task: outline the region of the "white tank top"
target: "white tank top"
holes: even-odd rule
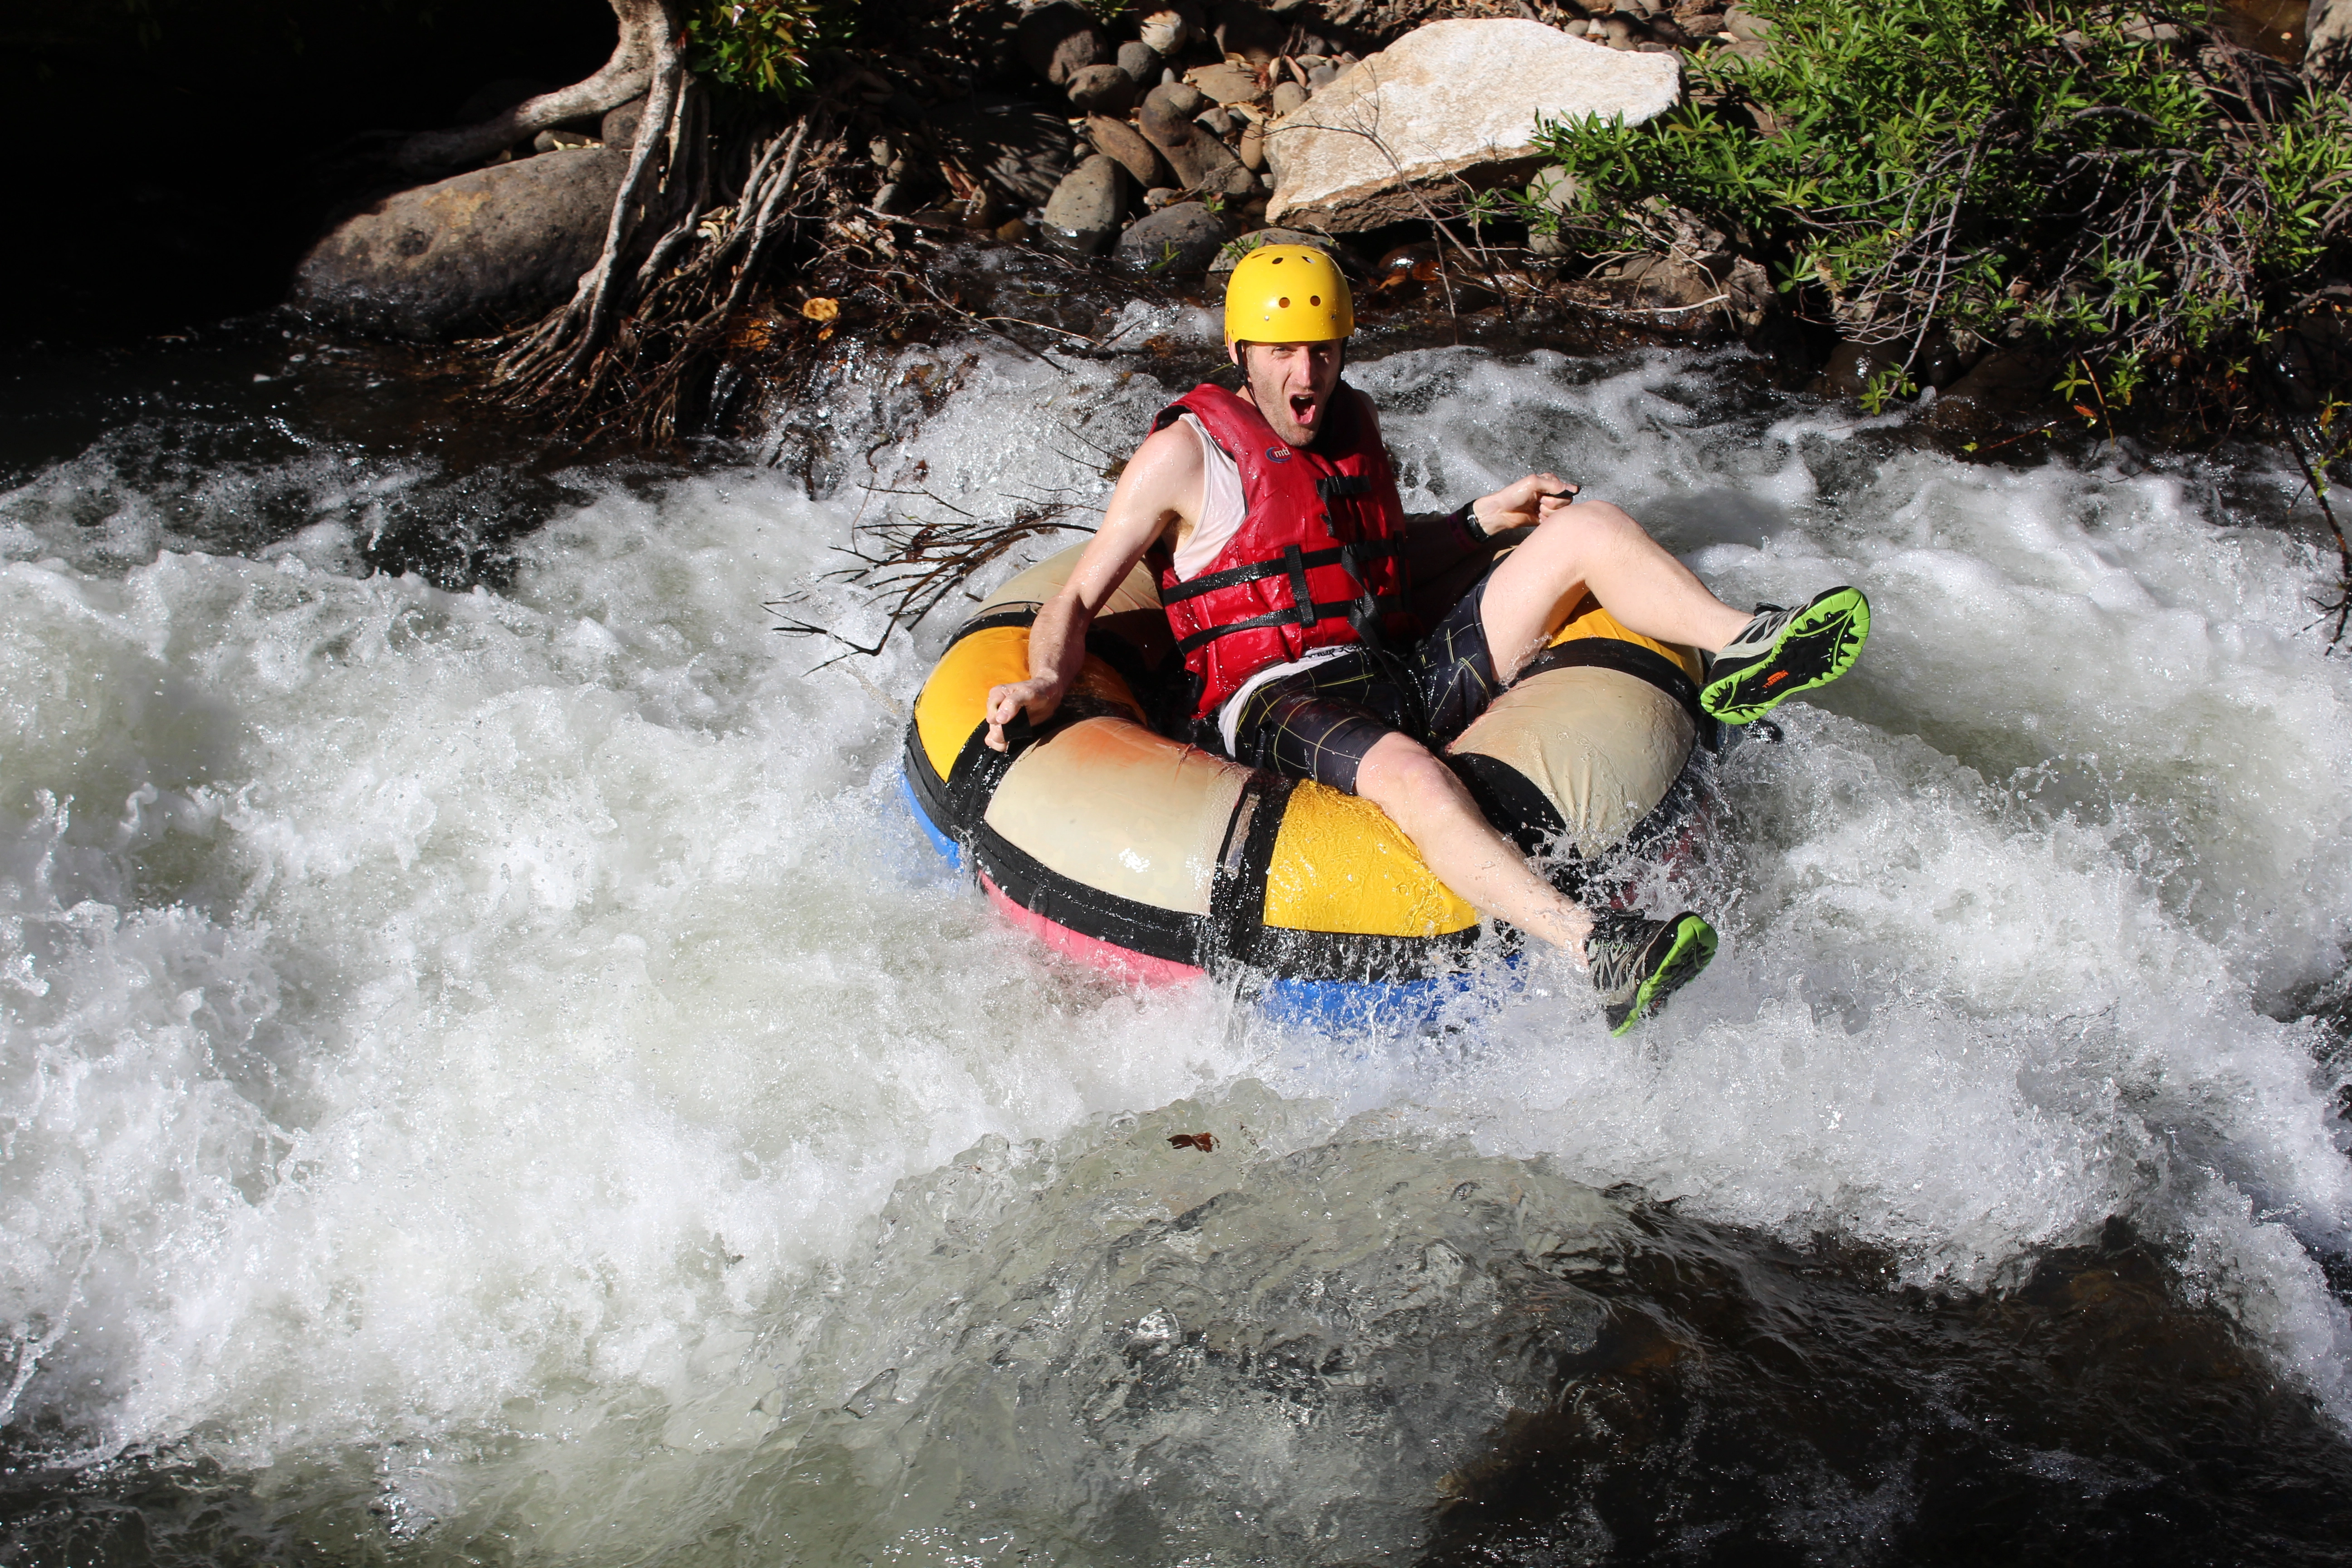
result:
[[[1173,571],[1181,582],[1199,574],[1223,551],[1244,520],[1245,503],[1237,463],[1213,440],[1198,416],[1188,411],[1179,416],[1197,436],[1203,458],[1203,486],[1193,528],[1173,553]]]

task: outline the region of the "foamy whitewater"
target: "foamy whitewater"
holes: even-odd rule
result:
[[[2123,1215],[2339,1423],[2352,1424],[2352,1330],[2321,1266],[2352,1247],[2352,1170],[2318,1026],[2289,1022],[2341,984],[2352,909],[2352,657],[2323,658],[2323,560],[2280,475],[2105,460],[2016,469],[1955,463],[1844,411],[1733,399],[1725,362],[1412,352],[1357,365],[1422,509],[1550,468],[1632,509],[1734,604],[1864,585],[1875,629],[1858,669],[1723,760],[1714,852],[1644,902],[1711,913],[1723,953],[1654,1026],[1613,1041],[1570,976],[1538,964],[1466,1000],[1452,1029],[1334,1041],[1275,1028],[1226,989],[1137,994],[1040,952],[929,849],[897,794],[904,714],[956,611],[866,657],[772,629],[791,618],[869,644],[886,623],[858,588],[831,580],[858,524],[950,504],[1004,516],[1019,496],[1089,500],[1171,387],[1143,369],[978,349],[907,353],[824,409],[825,493],[748,455],[667,478],[610,476],[524,541],[509,592],[355,574],[368,531],[427,467],[317,450],[268,471],[171,476],[125,430],[0,498],[0,1405],[26,1452],[59,1466],[195,1463],[231,1477],[324,1559],[569,1563],[1363,1560],[1414,1551],[1434,1489],[1542,1392],[1539,1369],[1491,1355],[1495,1269],[1511,1257],[1607,1247],[1642,1199],[1727,1226],[1880,1248],[1907,1283],[1987,1289]],[[250,558],[203,550],[262,490],[297,515]]]

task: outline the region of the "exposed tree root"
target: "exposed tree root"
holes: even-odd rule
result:
[[[609,0],[621,26],[614,52],[595,74],[577,83],[530,99],[491,119],[469,127],[422,133],[406,139],[394,154],[396,163],[414,173],[446,169],[487,158],[536,132],[569,121],[610,110],[646,92],[664,50],[674,58],[678,22],[673,7],[660,0]]]

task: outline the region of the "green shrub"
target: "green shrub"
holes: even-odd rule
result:
[[[729,89],[786,100],[807,89],[807,55],[820,44],[847,36],[850,23],[843,6],[829,0],[704,0],[688,13],[687,64],[699,75]]]
[[[1846,338],[1905,348],[1906,365],[1939,325],[1963,342],[2036,338],[2077,363],[2108,399],[2126,402],[2147,377],[2191,361],[2229,366],[2341,256],[2352,151],[2352,108],[2334,93],[2284,92],[2265,118],[2222,52],[2200,49],[2200,31],[2153,25],[2147,12],[2063,0],[1755,0],[1754,10],[1771,23],[1770,51],[1758,61],[1709,47],[1692,60],[1686,106],[1637,128],[1592,121],[1547,126],[1542,145],[1580,185],[1568,212],[1528,215],[1587,252],[1663,247],[1676,207],[1719,226],[1768,268],[1804,317],[1833,322]]]

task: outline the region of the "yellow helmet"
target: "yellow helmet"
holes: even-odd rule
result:
[[[1332,341],[1349,336],[1354,326],[1351,298],[1347,282],[1331,258],[1318,248],[1297,245],[1268,245],[1250,252],[1234,266],[1226,291],[1224,333],[1228,342],[1292,342]]]

